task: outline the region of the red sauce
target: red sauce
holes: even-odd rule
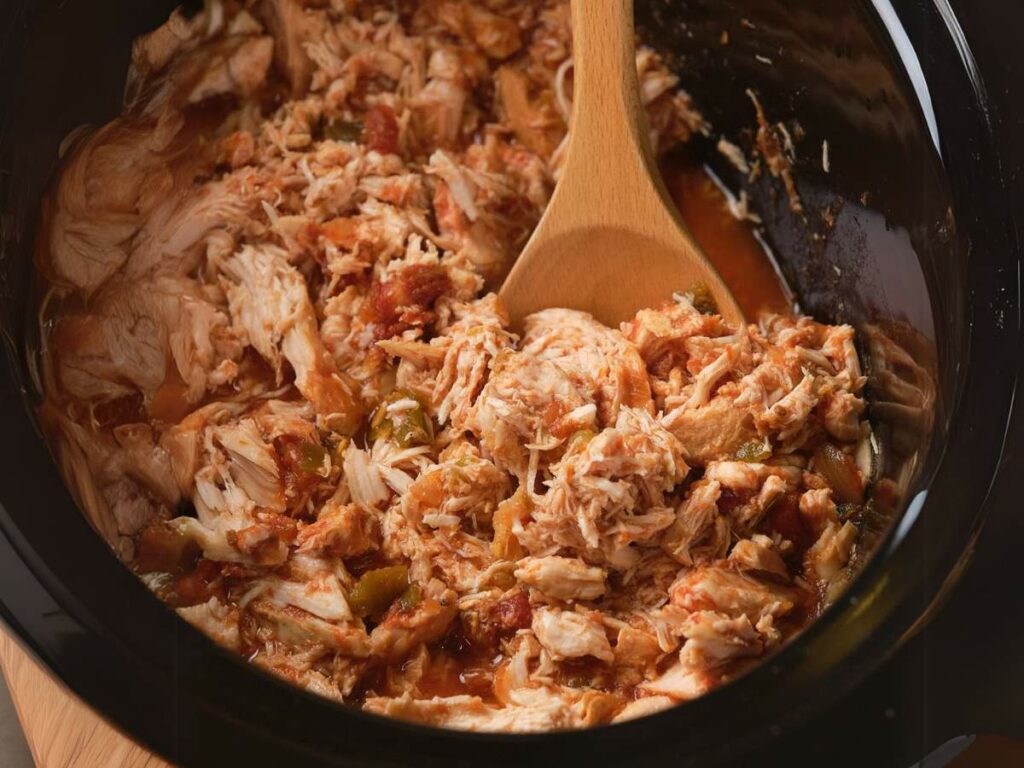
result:
[[[782,281],[765,249],[757,239],[750,224],[735,218],[728,210],[725,196],[703,168],[675,160],[660,169],[667,187],[689,229],[732,291],[747,317],[753,320],[765,312],[791,314],[793,310]]]
[[[401,333],[418,320],[423,320],[437,298],[445,293],[450,285],[450,279],[444,267],[428,264],[413,264],[403,269],[400,274],[386,282],[376,282],[372,285],[368,305],[364,311],[365,319],[378,325],[375,335],[378,339],[390,338]]]
[[[375,150],[383,154],[392,154],[397,152],[399,148],[399,128],[394,111],[390,107],[383,105],[373,107],[368,111],[365,117],[362,135],[362,140],[371,150]]]
[[[794,555],[801,557],[806,550],[814,543],[814,536],[800,512],[798,497],[792,494],[788,494],[774,504],[769,512],[769,526],[771,530],[794,544]]]

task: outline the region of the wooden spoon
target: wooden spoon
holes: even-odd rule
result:
[[[588,311],[613,328],[642,308],[656,306],[676,293],[706,287],[722,315],[730,322],[743,322],[743,315],[734,297],[685,228],[667,194],[653,160],[636,70],[632,0],[571,0],[574,58],[574,94],[568,152],[560,179],[544,216],[499,291],[516,328],[529,313],[554,306]]]

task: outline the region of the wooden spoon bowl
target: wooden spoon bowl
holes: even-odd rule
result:
[[[667,194],[653,160],[636,70],[632,0],[571,0],[574,64],[574,95],[567,157],[557,186],[543,218],[499,291],[516,327],[530,313],[553,306],[585,310],[612,327],[631,317],[638,309],[659,304],[677,293],[701,288],[710,294],[722,315],[731,322],[743,322],[743,314],[731,292],[685,228]]]

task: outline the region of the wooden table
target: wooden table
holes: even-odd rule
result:
[[[0,629],[0,664],[32,755],[39,768],[172,768],[168,764],[121,734],[53,679],[10,638]]]

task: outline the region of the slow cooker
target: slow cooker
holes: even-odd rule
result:
[[[1012,590],[985,612],[983,592],[1013,569],[1011,538],[1022,527],[1009,515],[1021,490],[1014,474],[1014,404],[1020,360],[1020,207],[1021,139],[1012,133],[1024,114],[1010,91],[1023,74],[1014,31],[1024,28],[1024,7],[948,0],[648,0],[638,3],[638,27],[645,40],[666,55],[713,126],[713,137],[694,149],[733,190],[745,185],[764,221],[764,232],[804,312],[857,326],[869,364],[872,421],[880,446],[874,513],[868,524],[873,550],[852,585],[818,622],[755,670],[697,701],[638,721],[587,731],[510,736],[437,730],[362,714],[287,686],[216,647],[151,596],[91,529],[66,490],[35,420],[38,332],[35,318],[33,256],[40,198],[51,180],[61,140],[82,123],[101,124],[118,113],[132,39],[165,19],[174,3],[130,0],[8,0],[0,31],[0,329],[6,358],[0,368],[0,615],[24,646],[70,689],[126,733],[171,760],[184,765],[499,765],[542,764],[691,765],[810,759],[815,743],[834,764],[911,760],[964,729],[984,725],[956,716],[984,711],[983,682],[952,668],[1013,640]],[[800,124],[798,183],[807,213],[798,217],[766,179],[749,185],[713,151],[715,136],[749,142],[753,115],[747,89],[754,90],[775,118]],[[894,658],[925,681],[945,675],[937,690],[961,701],[935,701],[908,738],[882,738],[874,717],[894,719],[870,686],[895,685]],[[926,625],[965,572],[986,518],[1007,537],[974,570],[989,578],[960,613],[969,626],[949,627],[952,605],[924,635]],[[917,665],[922,637],[932,638],[945,623],[948,669]],[[1014,656],[994,652],[1009,677]],[[888,661],[886,675],[853,689]],[[992,728],[1012,729],[1016,718],[1005,714]]]

